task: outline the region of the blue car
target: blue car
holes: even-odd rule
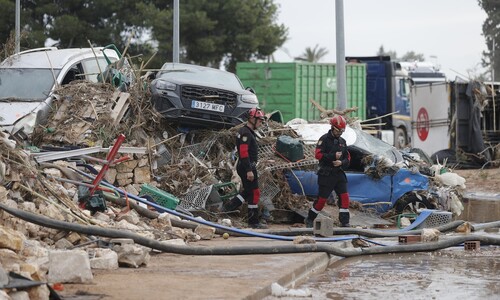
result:
[[[346,172],[348,183],[348,190],[351,201],[357,201],[366,208],[374,208],[377,212],[382,213],[394,208],[396,213],[409,212],[417,212],[423,209],[437,207],[436,194],[432,192],[429,182],[429,177],[423,174],[409,163],[412,156],[374,137],[363,131],[348,127],[342,136],[346,139],[351,158],[351,163],[349,168]],[[285,174],[292,193],[304,195],[315,198],[318,194],[317,176],[315,170],[292,170]],[[325,127],[312,129],[312,131],[319,133],[327,132],[330,127],[327,123]],[[301,129],[296,129],[299,133]]]

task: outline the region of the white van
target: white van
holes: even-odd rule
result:
[[[61,49],[50,47],[48,48],[40,48],[24,51],[9,57],[0,63],[0,127],[13,135],[19,134],[23,137],[29,136],[32,132],[36,125],[44,123],[48,117],[53,99],[52,93],[56,87],[66,84],[74,80],[85,79],[97,83],[100,72],[104,72],[109,64],[120,59],[120,53],[108,47]]]

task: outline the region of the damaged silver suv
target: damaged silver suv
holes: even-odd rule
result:
[[[238,77],[233,73],[208,67],[177,63],[165,63],[151,84],[152,99],[155,109],[167,119],[183,125],[202,127],[227,128],[240,124],[245,120],[248,110],[259,105],[257,97],[250,89],[245,89]]]
[[[25,138],[31,134],[36,125],[42,124],[47,119],[54,97],[52,93],[58,86],[66,84],[74,80],[81,80],[85,79],[94,82],[98,82],[98,75],[105,70],[108,65],[119,60],[120,53],[112,49],[107,50],[108,47],[61,49],[53,47],[27,50],[11,56],[0,63],[0,127],[12,134]]]

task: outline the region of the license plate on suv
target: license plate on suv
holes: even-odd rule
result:
[[[206,110],[211,111],[219,112],[223,113],[225,108],[225,106],[221,104],[219,104],[204,102],[200,101],[192,100],[191,108]]]

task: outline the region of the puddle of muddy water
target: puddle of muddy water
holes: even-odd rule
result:
[[[500,247],[490,248],[486,250],[474,251],[454,250],[447,250],[429,253],[392,254],[349,258],[337,262],[328,268],[324,273],[311,278],[308,282],[299,287],[303,289],[308,288],[312,293],[314,299],[446,299],[500,299]]]

